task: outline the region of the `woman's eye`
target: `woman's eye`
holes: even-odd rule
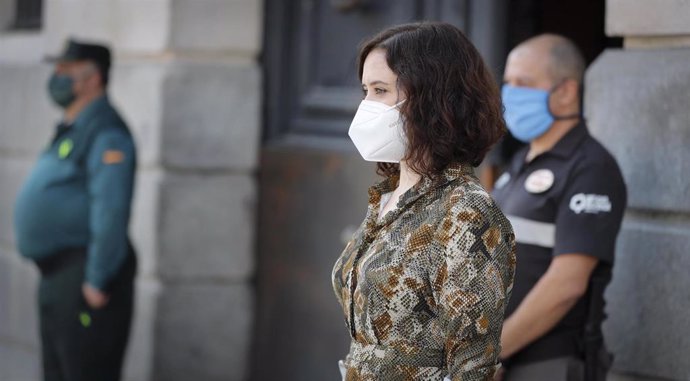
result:
[[[375,93],[380,95],[381,94],[385,93],[386,91],[385,89],[377,88],[375,89]]]

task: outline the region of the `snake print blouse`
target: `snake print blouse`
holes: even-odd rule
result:
[[[418,380],[441,381],[446,377],[454,381],[492,380],[497,369],[504,312],[511,292],[516,261],[514,237],[512,227],[474,175],[472,167],[457,165],[448,167],[437,179],[423,179],[402,196],[396,208],[378,221],[381,195],[395,190],[398,178],[388,178],[370,189],[367,216],[335,264],[332,275],[334,291],[342,307],[351,337],[350,351],[344,362],[345,372],[344,379],[348,381],[367,380],[385,381]]]

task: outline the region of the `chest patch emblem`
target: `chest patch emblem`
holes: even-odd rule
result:
[[[525,189],[530,193],[536,194],[544,192],[548,190],[553,186],[555,177],[553,172],[548,169],[539,169],[530,174],[525,181]]]
[[[511,176],[508,172],[504,172],[496,181],[494,185],[494,188],[498,190],[499,189],[503,188],[510,180]]]
[[[72,140],[70,139],[65,139],[59,144],[58,149],[58,158],[63,159],[67,158],[72,151],[74,144]]]
[[[569,206],[571,210],[577,214],[583,213],[589,213],[596,214],[602,212],[610,212],[612,208],[611,201],[607,195],[590,194],[578,193],[571,198]]]

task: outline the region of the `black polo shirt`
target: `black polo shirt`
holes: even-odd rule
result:
[[[539,155],[529,162],[525,162],[529,146],[517,152],[507,170],[496,182],[493,194],[496,201],[513,225],[517,244],[517,265],[513,292],[506,313],[506,318],[512,314],[548,268],[554,256],[576,252],[600,259],[593,275],[608,282],[614,260],[615,244],[626,204],[626,189],[619,167],[610,153],[590,135],[583,121],[567,133],[551,150]],[[575,339],[581,337],[588,311],[586,298],[582,298],[551,331],[512,357],[513,362],[530,362],[579,353],[580,349]],[[600,307],[603,315],[603,302]]]

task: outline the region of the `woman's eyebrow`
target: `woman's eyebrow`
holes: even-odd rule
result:
[[[380,80],[377,80],[373,81],[368,84],[369,86],[373,86],[379,84],[385,85],[389,85],[389,84]],[[362,83],[362,86],[366,86],[366,84],[364,83]]]

